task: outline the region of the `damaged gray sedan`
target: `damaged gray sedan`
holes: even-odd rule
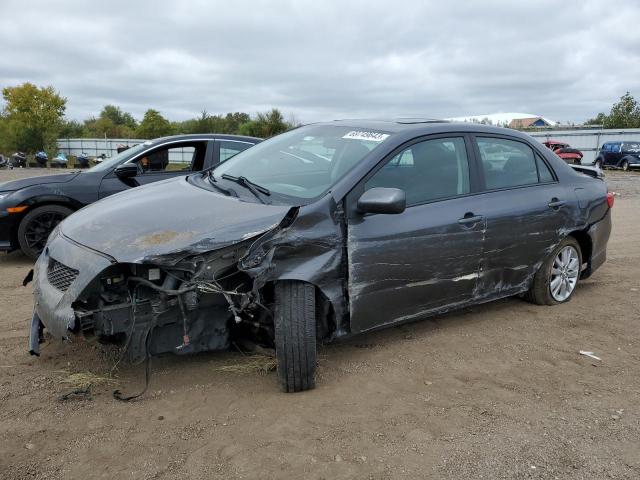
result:
[[[575,170],[529,136],[502,128],[424,120],[400,121],[340,121],[309,125],[277,136],[239,154],[211,170],[123,192],[89,206],[67,218],[53,231],[35,269],[35,305],[31,328],[30,350],[37,355],[45,328],[53,337],[68,340],[78,337],[119,345],[133,363],[167,351],[181,354],[225,349],[238,340],[276,349],[279,384],[288,393],[313,388],[317,344],[521,293],[536,304],[551,305],[569,301],[580,278],[588,277],[605,261],[613,201],[598,171]]]

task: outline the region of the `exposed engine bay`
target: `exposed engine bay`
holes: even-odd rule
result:
[[[76,329],[87,339],[95,338],[102,343],[112,343],[125,347],[127,359],[133,362],[144,360],[146,354],[153,355],[170,351],[180,354],[193,353],[201,351],[226,349],[234,336],[251,336],[254,341],[266,345],[272,345],[273,329],[270,311],[251,288],[253,283],[248,275],[237,268],[238,261],[247,248],[234,247],[181,261],[170,268],[135,264],[117,264],[107,269],[88,286],[73,306],[76,314]]]

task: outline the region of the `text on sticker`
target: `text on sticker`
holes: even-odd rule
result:
[[[347,139],[362,140],[368,141],[381,142],[388,138],[389,134],[367,131],[350,131],[341,138]]]

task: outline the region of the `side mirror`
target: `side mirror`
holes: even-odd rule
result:
[[[405,210],[406,206],[406,196],[403,190],[395,188],[388,188],[376,187],[364,192],[358,200],[357,205],[358,212],[363,213],[398,214]]]
[[[135,177],[138,173],[138,165],[135,163],[125,163],[118,166],[114,171],[116,176],[121,179],[126,179]]]

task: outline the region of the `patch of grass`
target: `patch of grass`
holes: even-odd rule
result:
[[[74,389],[87,389],[88,387],[95,386],[102,384],[108,385],[112,385],[117,383],[115,379],[111,377],[97,375],[90,372],[80,372],[72,373],[65,370],[58,372],[65,376],[57,380],[57,383],[65,384]]]
[[[214,371],[218,371],[244,374],[253,373],[266,374],[276,369],[277,363],[276,359],[272,357],[264,355],[251,355],[249,356],[241,357],[238,361],[214,368]]]

